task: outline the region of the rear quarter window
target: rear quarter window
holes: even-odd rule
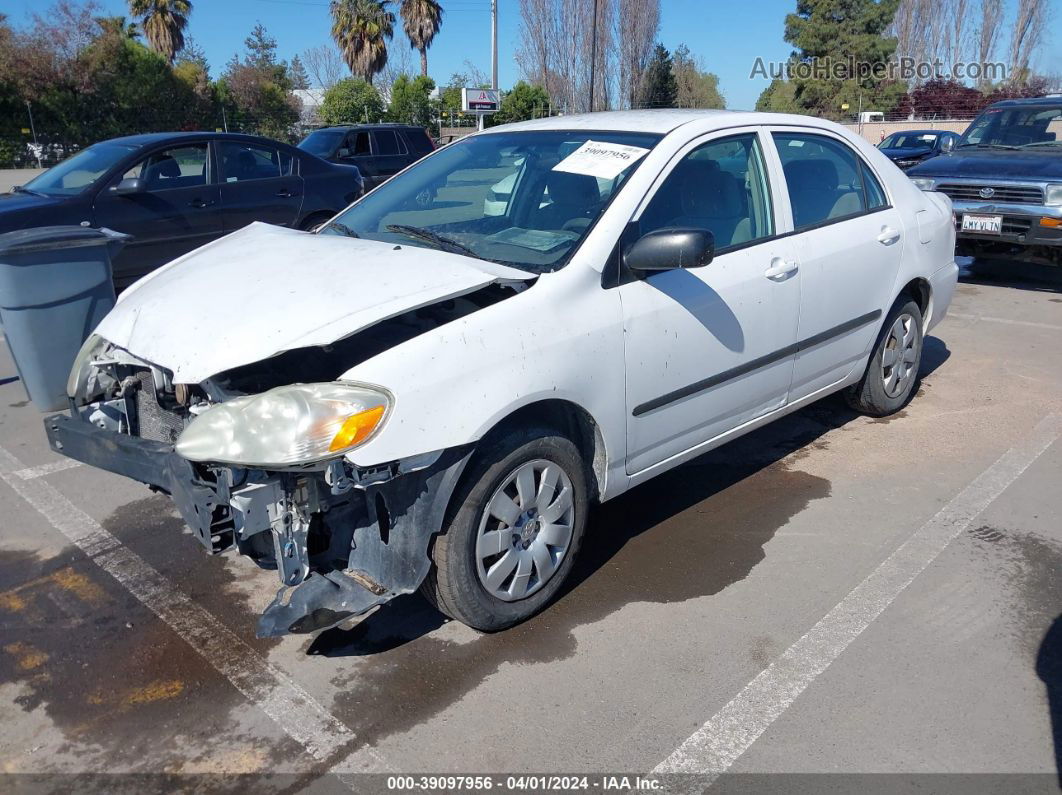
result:
[[[419,155],[425,154],[433,150],[434,148],[430,139],[425,131],[421,129],[412,129],[404,131],[410,151]]]

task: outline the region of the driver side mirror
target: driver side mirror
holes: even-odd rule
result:
[[[702,267],[710,263],[714,256],[714,236],[709,230],[698,228],[662,228],[650,232],[643,236],[628,248],[624,254],[624,263],[631,270],[637,272],[651,272],[678,269],[686,269]]]
[[[144,192],[145,186],[144,182],[139,178],[132,177],[123,179],[116,185],[110,188],[110,193],[117,195],[126,195]]]
[[[351,150],[347,147],[342,147],[337,150],[335,157],[342,159],[351,158],[352,154]]]
[[[947,137],[941,142],[940,151],[945,154],[953,151],[955,144],[955,138]]]

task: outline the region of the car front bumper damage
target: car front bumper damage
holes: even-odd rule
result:
[[[472,448],[458,448],[366,470],[353,468],[343,462],[333,462],[326,471],[271,472],[196,465],[176,454],[172,445],[98,427],[78,416],[59,414],[45,418],[46,433],[52,450],[81,462],[137,480],[169,495],[197,539],[212,555],[235,549],[265,568],[276,568],[283,585],[258,622],[257,635],[265,637],[320,631],[420,587],[430,568],[429,548],[433,535],[442,528],[445,511]]]

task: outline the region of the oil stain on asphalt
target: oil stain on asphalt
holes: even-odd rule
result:
[[[361,657],[360,662],[335,676],[337,713],[366,744],[374,744],[387,735],[408,730],[456,702],[504,664],[542,663],[568,658],[576,652],[575,628],[598,621],[632,602],[675,603],[715,594],[746,577],[764,557],[764,547],[776,531],[813,501],[830,495],[829,481],[789,467],[798,459],[790,454],[824,444],[819,437],[839,424],[828,412],[817,417],[805,412],[757,432],[668,473],[592,511],[578,564],[558,601],[532,620],[501,633],[480,636],[470,643],[455,643],[429,635],[444,620],[417,595],[396,600],[350,630],[334,629],[321,634],[309,646],[307,653],[332,657]]]
[[[302,748],[289,738],[265,737],[244,728],[247,703],[236,689],[133,596],[76,549],[68,548],[56,557],[43,560],[22,552],[0,552],[0,681],[21,684],[17,705],[27,713],[41,708],[66,741],[61,748],[48,749],[82,759],[81,768],[92,770],[99,759],[105,770],[141,770],[154,773],[181,768],[200,759],[209,766],[221,748],[255,747],[266,753],[270,766],[304,758]],[[167,576],[189,592],[210,589],[223,595],[228,577],[220,560],[208,560],[191,537],[180,534],[184,525],[170,515],[169,500],[157,497],[128,504],[104,524],[132,546],[156,545],[155,558],[169,558]],[[212,612],[243,623],[241,637],[253,635],[253,619],[230,600]],[[35,756],[34,771],[47,770],[47,756]]]

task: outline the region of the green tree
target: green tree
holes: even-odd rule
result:
[[[672,108],[676,106],[678,89],[673,69],[673,61],[670,53],[663,45],[658,43],[655,48],[643,77],[639,95],[638,107],[647,108]]]
[[[393,83],[390,96],[390,102],[387,113],[387,119],[394,122],[417,125],[422,127],[435,128],[433,107],[430,95],[436,85],[430,77],[420,76],[411,79],[406,75],[400,75]]]
[[[226,66],[226,70],[217,86],[218,95],[226,110],[226,119],[230,129],[246,130],[277,138],[288,139],[293,137],[294,127],[300,116],[301,102],[291,93],[292,85],[287,65],[276,58],[276,42],[261,24],[257,24],[245,41],[246,52],[242,60],[235,55]]]
[[[184,41],[184,33],[192,7],[191,0],[128,0],[131,13],[140,20],[142,28],[152,49],[162,55],[168,63],[172,64],[177,53],[182,49]]]
[[[725,99],[719,90],[719,79],[717,75],[703,70],[686,45],[682,44],[674,52],[672,69],[676,83],[676,106],[684,108],[696,108],[721,109],[726,107]]]
[[[796,85],[791,81],[775,78],[761,94],[756,103],[755,110],[763,112],[798,113],[802,110],[796,101],[795,94]]]
[[[293,89],[298,90],[305,90],[310,88],[310,79],[306,69],[297,53],[292,59],[289,66],[289,75]]]
[[[387,62],[387,40],[393,38],[394,14],[386,9],[386,0],[332,0],[330,7],[332,19],[332,35],[351,73],[371,83],[374,76],[382,70]]]
[[[403,21],[403,28],[413,48],[419,51],[421,60],[421,77],[428,77],[427,62],[427,51],[441,26],[443,11],[439,3],[434,0],[401,0],[400,7],[400,15]]]
[[[512,89],[503,95],[500,106],[499,111],[491,117],[491,124],[500,124],[525,120],[541,117],[548,115],[550,104],[550,97],[542,86],[530,84],[524,81],[518,81]]]
[[[865,108],[890,112],[907,92],[903,82],[885,80],[880,68],[895,54],[897,39],[886,34],[901,0],[797,0],[797,12],[787,15],[785,22],[785,40],[795,47],[788,66],[788,75],[793,84],[793,100],[800,111],[832,118],[840,118],[846,114],[840,108],[846,102],[852,111],[861,105]]]
[[[134,22],[128,22],[125,16],[114,16],[110,17],[100,17],[96,19],[102,33],[106,35],[115,35],[121,37],[132,39],[137,39],[140,35],[139,26]]]
[[[322,122],[329,124],[338,124],[368,121],[377,122],[384,116],[384,106],[380,95],[370,83],[359,78],[346,78],[325,92],[319,112]]]

